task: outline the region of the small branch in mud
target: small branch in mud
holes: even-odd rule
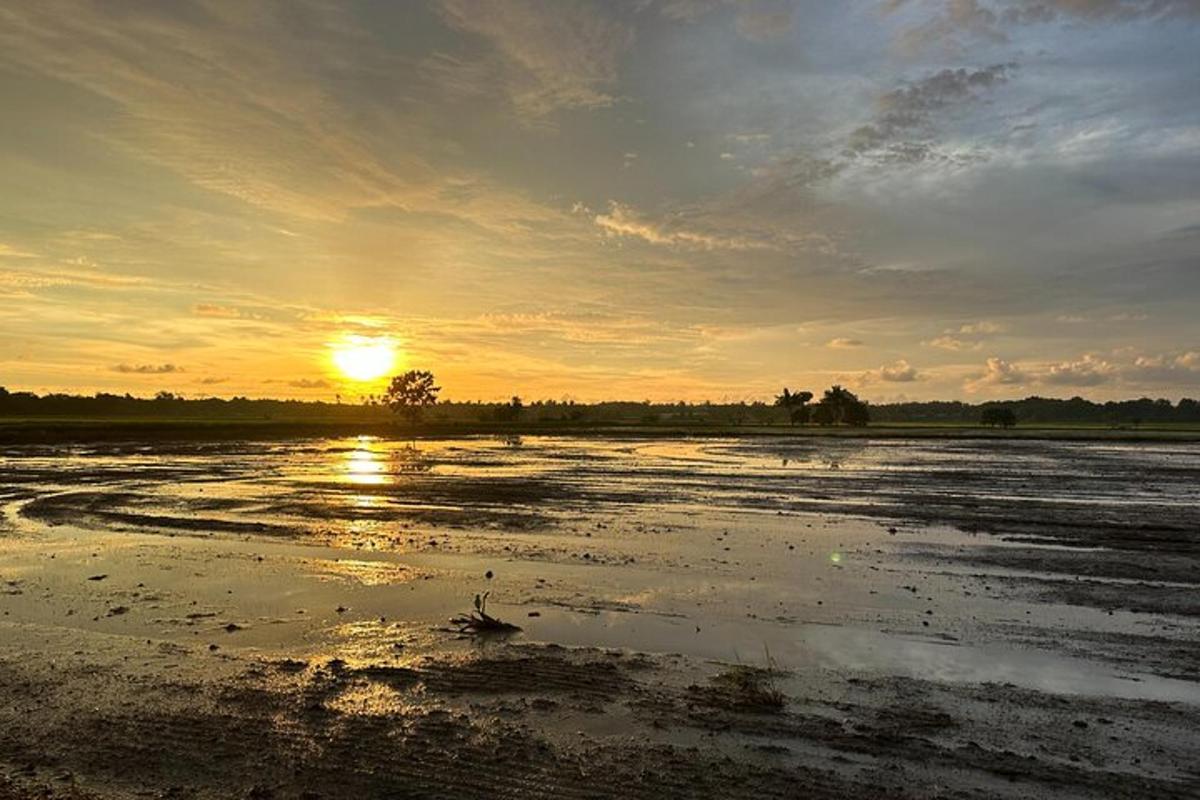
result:
[[[474,600],[475,610],[468,615],[455,617],[450,620],[451,624],[457,626],[456,633],[472,635],[505,634],[521,631],[520,627],[502,621],[489,615],[486,611],[486,605],[490,592],[486,592],[481,595],[477,594]]]

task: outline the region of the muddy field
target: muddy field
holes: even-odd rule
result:
[[[1189,443],[823,439],[581,439],[538,437],[395,442],[363,438],[276,442],[9,446],[0,460],[0,798],[432,797],[1195,798],[1200,791],[1200,450]],[[470,636],[448,623],[487,591],[487,612],[523,630],[507,635]]]

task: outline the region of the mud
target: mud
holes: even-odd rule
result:
[[[1200,793],[1200,612],[1200,451],[1185,443],[974,441],[529,439],[407,443],[363,439],[7,447],[0,462],[0,798],[249,797],[1193,797]],[[492,592],[489,612],[524,629],[508,637],[461,637],[446,628],[482,590]]]

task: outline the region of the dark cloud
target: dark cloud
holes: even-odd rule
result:
[[[976,70],[960,69],[945,69],[913,84],[884,94],[878,101],[878,113],[872,122],[855,130],[846,146],[846,155],[857,156],[871,152],[882,153],[886,159],[911,163],[925,160],[934,155],[935,149],[929,141],[910,141],[913,132],[928,131],[939,113],[953,105],[975,100],[982,94],[1007,81],[1016,63],[1003,63]]]
[[[149,364],[139,365],[134,365],[122,363],[114,366],[111,368],[114,372],[129,374],[166,374],[183,372],[183,367],[169,363],[158,365]]]

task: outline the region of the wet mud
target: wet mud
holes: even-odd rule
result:
[[[558,439],[409,442],[368,439],[6,447],[0,462],[0,798],[315,797],[1195,797],[1200,791],[1195,755],[1200,749],[1200,450],[1186,443],[974,441]],[[446,624],[486,590],[490,613],[523,629],[503,637],[464,636]]]

